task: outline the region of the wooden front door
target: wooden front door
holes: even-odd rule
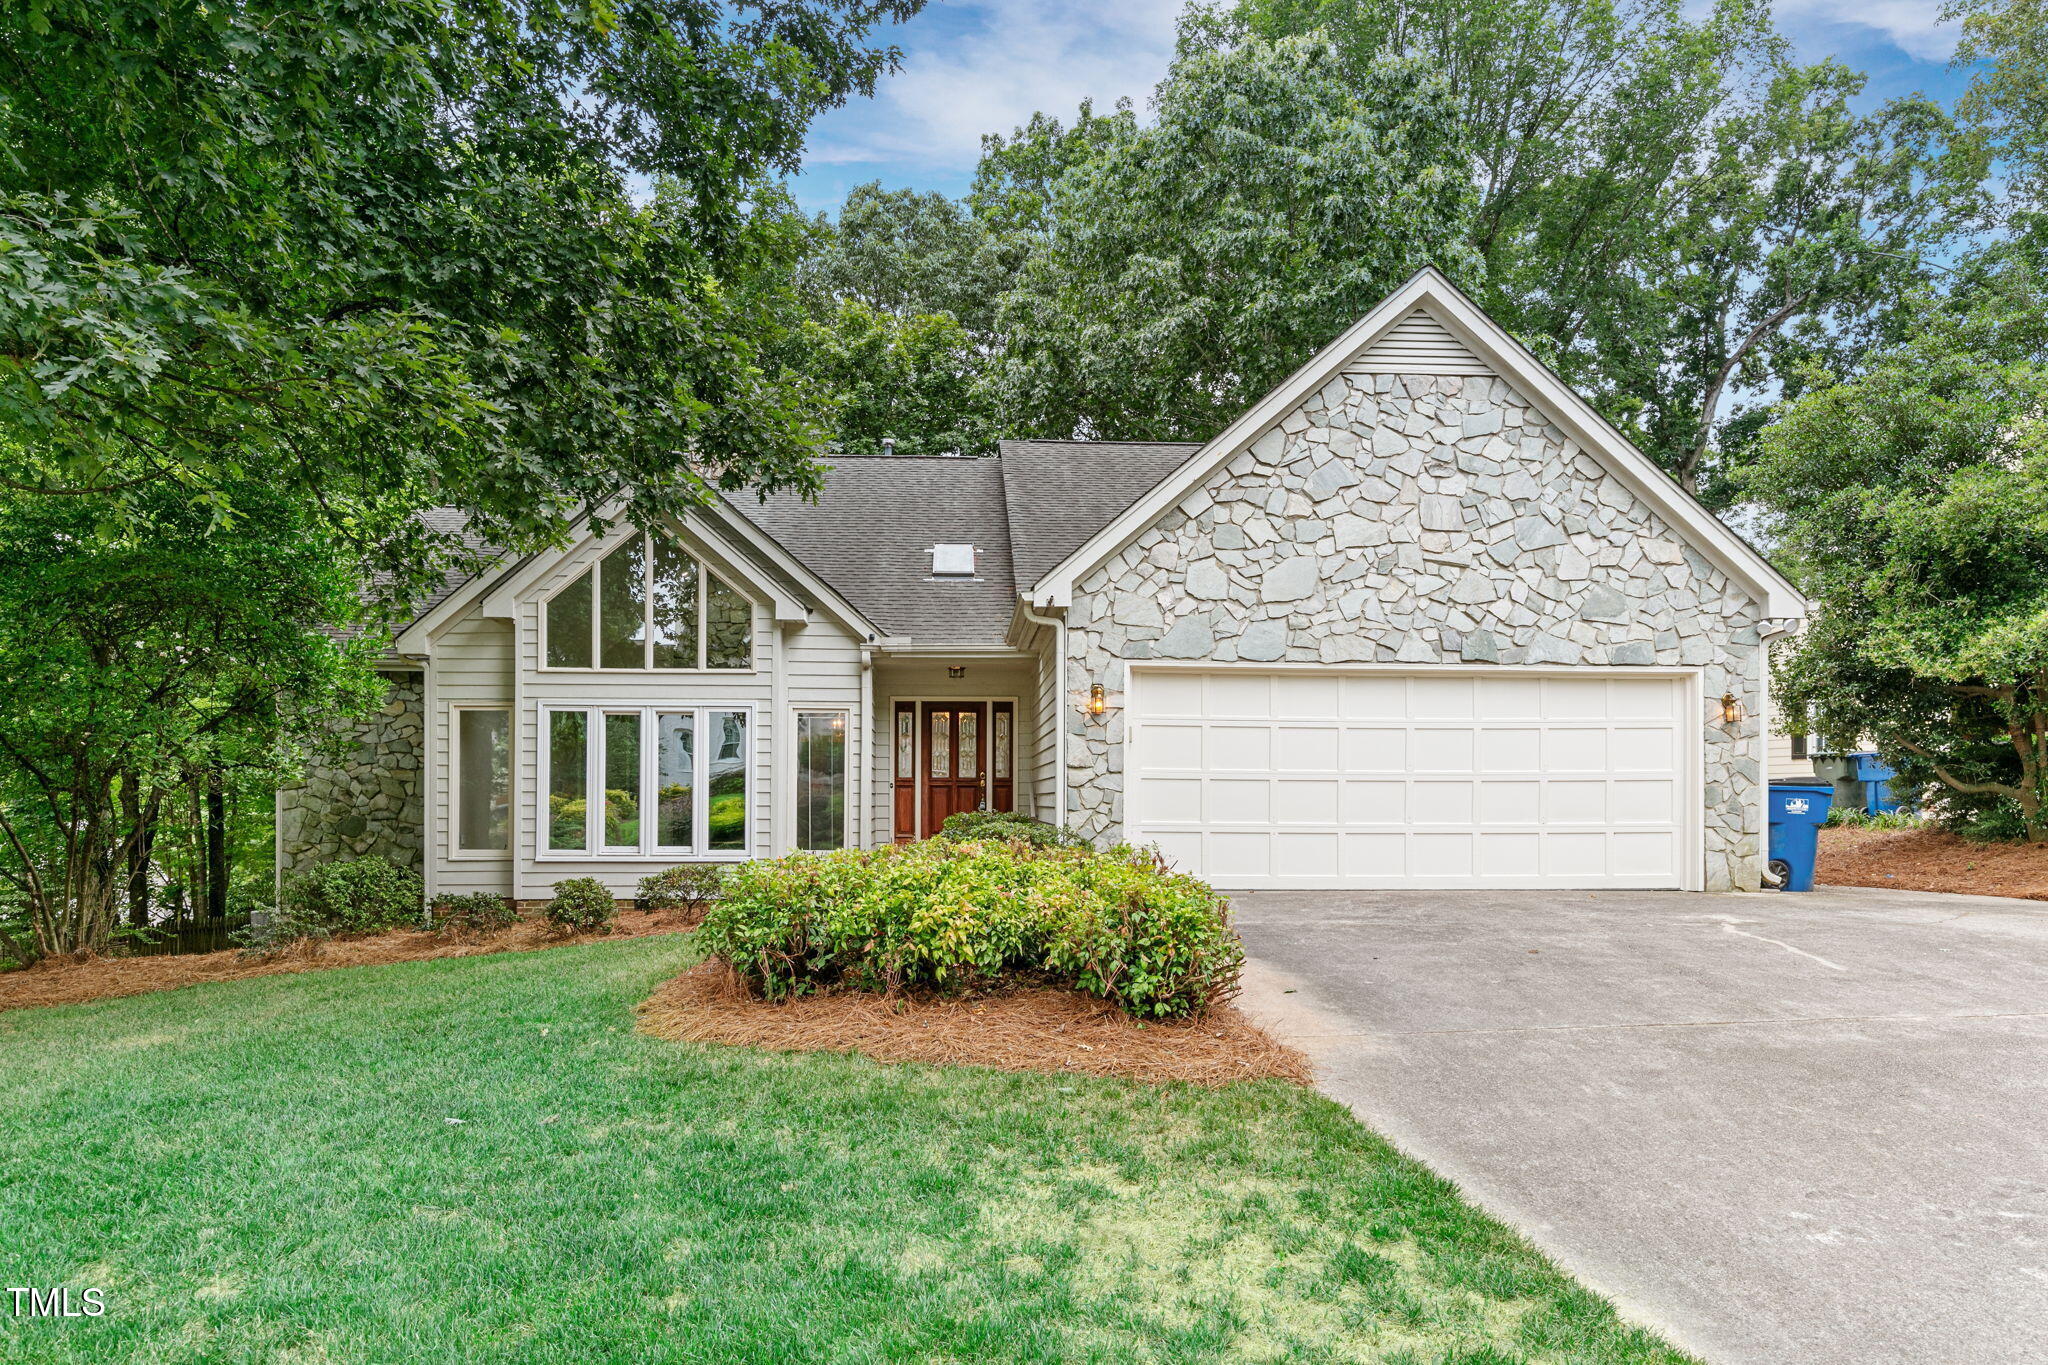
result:
[[[893,825],[896,843],[935,835],[944,819],[953,813],[977,809],[1012,811],[1015,797],[1015,704],[1010,701],[904,701],[894,702]]]
[[[927,703],[923,723],[924,833],[936,834],[947,816],[981,808],[985,791],[987,731],[985,703]]]

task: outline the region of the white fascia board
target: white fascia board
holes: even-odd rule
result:
[[[1556,420],[1567,435],[1714,562],[1752,591],[1767,618],[1796,619],[1806,615],[1806,604],[1796,588],[1763,557],[1682,490],[1553,373],[1434,268],[1423,269],[1205,445],[1180,468],[1047,573],[1030,590],[1030,601],[1040,607],[1068,607],[1076,580],[1112,556],[1341,371],[1348,362],[1416,308],[1426,306],[1500,375]]]
[[[700,519],[729,529],[727,534],[741,536],[775,567],[814,594],[822,607],[855,633],[870,641],[882,638],[883,632],[848,602],[836,589],[812,572],[742,513],[721,503],[713,503],[700,510],[706,515],[692,514],[692,521]],[[807,606],[803,619],[809,619]]]

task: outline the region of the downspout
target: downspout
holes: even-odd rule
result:
[[[1055,729],[1054,824],[1064,826],[1067,813],[1066,708],[1063,702],[1067,639],[1064,616],[1050,617],[1037,614],[1026,597],[1020,605],[1020,613],[1026,620],[1054,631],[1056,655],[1052,681],[1053,699],[1052,717]]]
[[[1793,632],[1793,623],[1787,619],[1771,618],[1758,623],[1759,667],[1758,692],[1758,718],[1759,734],[1755,745],[1758,761],[1756,832],[1763,884],[1774,886],[1780,884],[1771,877],[1768,844],[1770,804],[1770,724],[1772,718],[1770,704],[1770,641]]]
[[[863,642],[860,647],[860,673],[861,679],[859,731],[860,749],[856,771],[856,794],[857,822],[855,836],[856,845],[863,848],[872,847],[872,814],[869,804],[874,721],[873,706],[873,645]]]

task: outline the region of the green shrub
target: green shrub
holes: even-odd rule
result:
[[[482,933],[505,929],[518,921],[517,913],[509,899],[494,893],[473,893],[443,897],[437,900],[433,908],[433,917],[442,933]]]
[[[683,911],[688,917],[697,917],[717,895],[729,865],[714,863],[686,863],[667,868],[639,879],[637,891],[637,907],[648,912]]]
[[[591,932],[610,932],[616,913],[616,902],[611,890],[595,877],[565,879],[553,885],[554,897],[542,909],[547,921],[562,933]]]
[[[940,837],[957,842],[989,840],[1004,841],[1021,841],[1037,847],[1085,848],[1090,846],[1084,838],[1062,827],[1017,813],[988,811],[966,811],[947,817],[941,826]]]
[[[249,925],[230,934],[230,939],[238,945],[242,956],[254,958],[273,956],[299,948],[316,946],[331,937],[334,931],[331,925],[301,908],[281,908],[259,919],[253,918]]]
[[[868,990],[975,986],[1007,974],[1035,975],[1102,997],[1139,1016],[1183,1015],[1199,1011],[1233,992],[1243,956],[1221,895],[1192,877],[1169,872],[1150,855],[1123,847],[1103,853],[1085,849],[939,839],[917,844],[756,861],[734,868],[700,929],[712,950],[769,999],[836,985]]]
[[[296,922],[317,923],[336,933],[361,933],[420,923],[425,891],[420,875],[378,856],[324,863],[285,879],[278,911]]]

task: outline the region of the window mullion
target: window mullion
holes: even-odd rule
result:
[[[654,632],[653,627],[654,603],[654,551],[651,534],[643,534],[643,669],[650,671],[653,667]]]
[[[709,576],[707,564],[700,559],[696,561],[696,580],[697,609],[696,614],[697,635],[695,661],[696,668],[703,671],[707,666],[708,614],[708,590]]]
[[[605,714],[602,709],[585,710],[586,746],[585,779],[586,826],[586,853],[590,856],[602,856],[604,845],[605,782],[604,747]]]

